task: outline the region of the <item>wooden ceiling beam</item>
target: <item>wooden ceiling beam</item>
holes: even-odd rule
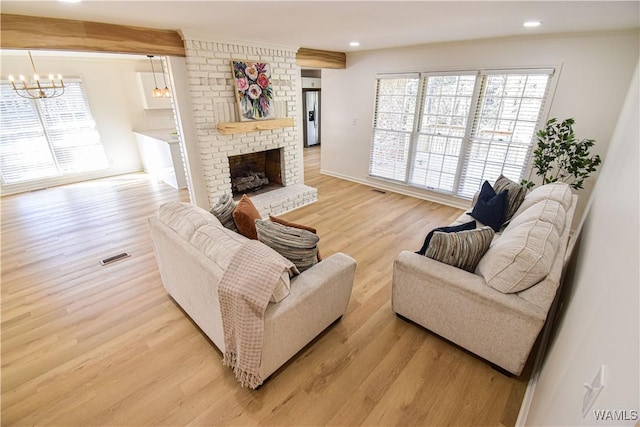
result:
[[[177,31],[156,29],[85,21],[7,14],[0,14],[0,48],[8,49],[55,50],[89,52],[146,54],[176,56],[186,56],[183,40]],[[296,63],[302,67],[341,69],[346,69],[346,53],[304,48],[300,48],[296,55]]]
[[[4,49],[61,50],[71,51],[146,54],[176,56],[185,56],[184,44],[178,32],[171,30],[164,30],[84,21],[6,14],[0,14],[0,46]]]
[[[338,69],[346,69],[346,54],[342,52],[327,51],[304,48],[300,48],[297,52],[296,57],[296,62],[298,66],[305,67]]]

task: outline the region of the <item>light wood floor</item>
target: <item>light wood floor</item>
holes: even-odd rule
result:
[[[364,186],[319,174],[319,148],[305,149],[305,183],[319,189],[319,202],[286,214],[285,218],[317,227],[321,239],[320,247],[324,257],[341,250],[359,261],[351,303],[343,319],[305,348],[257,391],[241,388],[228,368],[222,367],[220,354],[165,294],[151,248],[147,219],[163,201],[188,199],[187,194],[135,174],[2,198],[1,405],[2,425],[131,425],[514,425],[526,385],[526,378],[510,378],[491,368],[488,364],[427,331],[394,316],[390,307],[392,260],[401,249],[417,250],[429,229],[449,223],[460,211],[449,207],[391,193],[383,194]],[[108,266],[99,265],[99,259],[125,251],[133,256]]]

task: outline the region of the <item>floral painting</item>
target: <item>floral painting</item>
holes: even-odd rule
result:
[[[232,68],[236,90],[236,96],[240,120],[245,121],[275,118],[273,95],[273,91],[271,81],[271,69],[269,63],[259,62],[249,62],[236,60],[232,60]]]

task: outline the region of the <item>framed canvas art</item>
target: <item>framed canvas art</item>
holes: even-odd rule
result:
[[[269,64],[264,62],[252,62],[240,60],[232,60],[232,71],[234,79],[236,102],[240,121],[246,121],[270,119],[275,118],[275,111],[271,78],[271,68]]]

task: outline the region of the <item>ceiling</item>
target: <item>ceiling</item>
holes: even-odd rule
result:
[[[2,13],[72,19],[174,30],[185,30],[197,35],[344,52],[473,39],[570,32],[624,30],[640,27],[640,1],[386,1],[163,1],[96,1],[86,0],[79,3],[69,3],[57,1],[10,1],[2,0]],[[523,28],[523,21],[538,20],[543,24],[536,28]],[[350,47],[349,42],[356,40],[361,43],[360,47]]]

